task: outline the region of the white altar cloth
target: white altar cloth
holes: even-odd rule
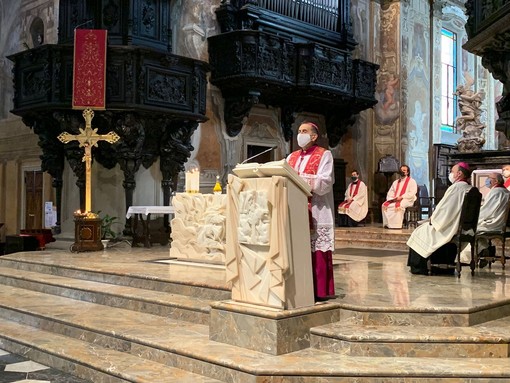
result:
[[[149,214],[174,214],[175,210],[173,206],[130,206],[126,214],[126,218],[128,218],[129,219],[132,215],[137,214],[142,214],[147,216]]]

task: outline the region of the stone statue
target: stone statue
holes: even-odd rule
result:
[[[458,148],[460,152],[479,152],[485,142],[485,138],[483,132],[485,128],[485,124],[481,123],[480,118],[482,110],[481,107],[483,96],[481,92],[474,92],[471,88],[474,82],[472,77],[466,73],[466,84],[458,86],[455,93],[458,97],[458,102],[461,116],[457,117],[456,122],[457,130],[462,133],[462,137],[458,139]]]

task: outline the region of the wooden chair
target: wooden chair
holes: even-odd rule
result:
[[[418,197],[420,209],[420,219],[425,219],[429,218],[432,214],[435,207],[435,198],[429,195],[426,185],[418,185]]]
[[[507,232],[507,220],[509,215],[510,207],[510,201],[506,210],[504,221],[505,223],[500,230],[489,231],[485,232],[478,232],[476,236],[476,244],[475,253],[477,257],[479,253],[478,248],[478,242],[480,239],[484,239],[488,240],[489,248],[492,246],[492,240],[496,239],[500,241],[502,245],[502,252],[499,258],[503,268],[505,267],[506,259],[510,259],[510,257],[505,257],[505,244],[506,238],[510,237],[510,232]],[[498,258],[496,254],[490,255],[481,257],[480,258],[488,261],[490,267],[493,262]]]
[[[432,267],[452,269],[450,268],[455,268],[457,272],[457,275],[460,279],[461,269],[460,255],[463,244],[468,243],[471,245],[471,263],[470,261],[471,274],[474,275],[476,260],[475,250],[476,232],[482,196],[477,187],[473,187],[468,191],[467,191],[462,205],[458,229],[456,235],[452,238],[450,242],[456,245],[457,251],[456,259],[451,263],[432,263],[431,257],[428,258],[427,265],[429,275],[432,275]]]
[[[405,212],[404,219],[404,227],[408,228],[411,226],[417,227],[419,221],[423,219],[429,218],[432,214],[434,207],[434,197],[429,197],[426,185],[418,185],[417,193],[417,197],[413,205],[414,206],[407,207]]]

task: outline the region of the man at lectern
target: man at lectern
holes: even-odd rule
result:
[[[309,200],[308,207],[310,215],[310,225],[312,261],[315,295],[316,301],[326,300],[335,296],[332,255],[334,250],[334,201],[333,197],[334,167],[332,153],[328,150],[318,146],[316,142],[319,136],[319,128],[312,122],[303,122],[298,129],[297,141],[301,149],[293,152],[287,157],[287,161],[311,187],[312,196]]]

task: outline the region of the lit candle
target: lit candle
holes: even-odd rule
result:
[[[191,191],[191,172],[187,171],[186,170],[185,177],[185,189],[186,193],[190,193]]]
[[[200,174],[199,170],[196,168],[192,171],[191,176],[192,174],[191,181],[191,192],[193,193],[197,193],[199,192]]]

